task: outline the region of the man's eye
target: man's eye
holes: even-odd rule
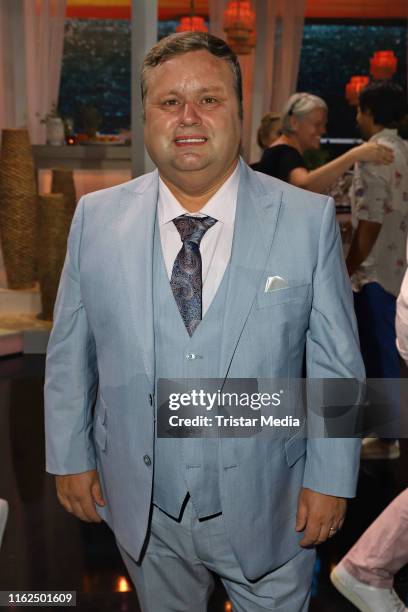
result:
[[[213,104],[217,102],[217,101],[214,97],[208,96],[202,99],[202,101],[203,104]]]
[[[169,99],[167,100],[166,100],[162,103],[164,107],[165,106],[173,106],[179,103],[178,102],[176,99]]]

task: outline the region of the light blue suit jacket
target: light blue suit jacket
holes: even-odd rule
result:
[[[107,505],[97,512],[110,524],[120,544],[138,560],[148,528],[154,457],[154,412],[150,399],[154,389],[154,342],[152,292],[152,261],[159,174],[155,171],[122,185],[86,195],[79,202],[70,233],[67,256],[58,293],[53,330],[48,347],[45,391],[47,470],[54,474],[72,474],[98,468]],[[301,378],[305,352],[308,378],[364,378],[349,282],[345,267],[333,201],[252,171],[241,161],[239,190],[222,338],[220,338],[220,377]],[[221,439],[220,484],[223,512],[233,548],[246,577],[254,579],[291,559],[299,550],[299,536],[294,530],[297,499],[302,486],[327,494],[351,498],[355,493],[359,459],[359,442],[351,439],[304,439],[296,435],[284,440],[235,439]],[[265,294],[266,278],[277,275],[287,280],[289,287]]]

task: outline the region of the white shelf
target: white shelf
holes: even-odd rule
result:
[[[18,314],[37,315],[41,310],[41,301],[39,289],[37,285],[35,288],[26,290],[13,290],[1,288],[0,291],[0,314],[7,314],[12,313]]]
[[[64,145],[60,146],[40,145],[32,145],[33,153],[35,162],[37,169],[54,168],[60,167],[74,169],[97,169],[101,170],[122,169],[131,169],[131,147],[126,145]]]

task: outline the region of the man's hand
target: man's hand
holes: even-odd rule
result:
[[[102,496],[99,478],[96,469],[82,473],[69,475],[59,475],[55,476],[57,493],[58,498],[63,507],[69,512],[84,521],[89,522],[102,522],[95,509],[95,505],[104,506],[105,502]]]
[[[323,543],[327,538],[332,536],[342,527],[345,516],[347,504],[347,500],[343,498],[322,494],[307,488],[302,488],[299,496],[296,523],[296,532],[304,531],[304,536],[300,543],[302,547],[314,546]]]

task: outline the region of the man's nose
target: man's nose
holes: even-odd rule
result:
[[[196,125],[201,123],[201,119],[200,115],[197,111],[197,109],[192,102],[185,102],[185,103],[182,109],[181,120],[182,125]]]

